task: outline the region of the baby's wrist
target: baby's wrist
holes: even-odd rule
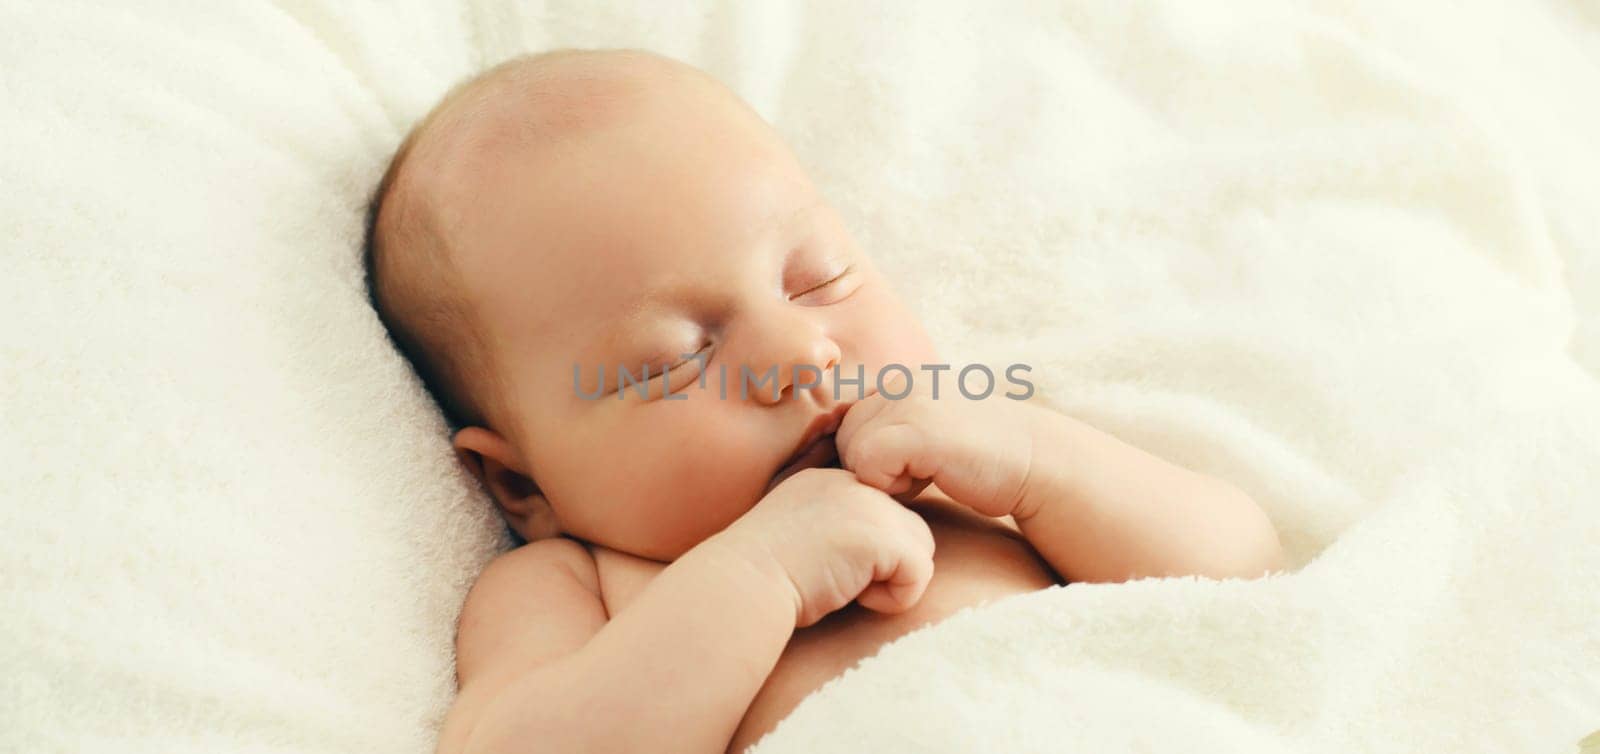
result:
[[[721,573],[737,575],[741,581],[762,594],[781,596],[784,603],[791,607],[797,621],[803,607],[800,590],[780,558],[773,552],[768,544],[751,538],[741,531],[725,530],[703,542],[691,551]]]
[[[1059,505],[1066,492],[1064,481],[1067,436],[1071,419],[1063,414],[1027,407],[1025,435],[1029,438],[1026,465],[1011,517],[1020,525],[1037,516],[1048,507]]]

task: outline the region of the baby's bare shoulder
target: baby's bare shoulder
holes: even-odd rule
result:
[[[598,593],[598,581],[593,558],[583,545],[566,538],[537,541],[500,555],[488,564],[470,589],[458,619],[456,637],[458,695],[441,728],[438,752],[446,754],[460,753],[484,709],[517,677],[581,648],[608,619]]]
[[[502,554],[488,564],[470,589],[457,624],[457,674],[462,686],[482,672],[498,673],[513,667],[525,669],[581,647],[606,621],[594,559],[583,545],[566,537],[536,541]]]
[[[598,594],[598,581],[594,557],[586,546],[571,538],[559,536],[532,542],[505,552],[494,558],[484,570],[475,584],[474,590],[488,578],[491,587],[519,584],[556,575],[569,576]]]

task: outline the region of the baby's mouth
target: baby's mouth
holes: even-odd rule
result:
[[[820,436],[805,447],[784,465],[774,476],[768,487],[769,490],[800,471],[812,468],[841,468],[833,433],[828,433]]]
[[[852,403],[840,403],[826,413],[813,417],[808,424],[802,437],[796,441],[801,444],[776,472],[769,483],[768,491],[799,471],[812,468],[841,468],[835,437]]]

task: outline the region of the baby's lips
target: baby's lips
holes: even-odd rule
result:
[[[766,491],[768,492],[786,479],[803,470],[810,468],[822,468],[838,462],[837,450],[831,435],[824,435],[816,440],[806,450],[775,474]]]

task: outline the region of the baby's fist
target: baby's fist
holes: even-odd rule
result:
[[[897,374],[884,383],[882,390],[849,408],[834,438],[842,465],[863,483],[902,498],[913,497],[931,482],[958,502],[978,512],[995,517],[1011,514],[1022,497],[1032,461],[1032,430],[1027,407],[1003,399],[969,400],[955,390],[941,390],[936,399],[926,381],[914,381],[911,392],[896,400],[885,396],[905,393],[905,376]]]
[[[775,486],[756,506],[715,537],[717,542],[747,554],[758,567],[775,565],[783,583],[794,588],[797,626],[809,626],[854,600],[867,609],[885,613],[900,613],[917,604],[932,576],[935,543],[928,525],[920,516],[879,490],[862,484],[845,470],[804,469]]]

